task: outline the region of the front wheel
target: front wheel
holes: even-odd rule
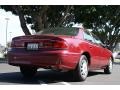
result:
[[[22,66],[21,65],[20,70],[22,74],[25,78],[29,78],[33,77],[36,73],[37,72],[37,68],[34,67]]]
[[[110,57],[109,63],[104,70],[104,73],[107,74],[111,74],[112,72],[113,66],[113,62],[111,58]]]
[[[76,81],[82,81],[86,80],[88,73],[88,60],[86,56],[84,55],[83,54],[80,58],[80,60],[78,64],[74,73],[74,77]]]

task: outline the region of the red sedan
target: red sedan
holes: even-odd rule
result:
[[[44,29],[44,30],[39,32],[35,35],[22,36],[16,37],[12,39],[11,48],[8,53],[8,61],[10,65],[19,66],[20,68],[21,73],[26,77],[31,77],[35,75],[37,71],[38,68],[52,69],[56,70],[65,71],[72,71],[73,77],[75,80],[80,81],[84,81],[86,78],[88,74],[88,71],[91,70],[103,69],[106,74],[110,74],[112,71],[113,58],[112,54],[99,39],[99,38],[90,32],[82,28],[52,28],[48,29]]]

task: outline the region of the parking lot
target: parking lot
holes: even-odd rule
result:
[[[56,72],[51,70],[39,69],[37,74],[34,78],[30,79],[27,79],[23,78],[20,72],[18,67],[11,66],[7,64],[7,60],[6,62],[1,61],[0,64],[0,84],[3,85],[7,85],[11,84],[9,85],[20,84],[38,84],[43,85],[41,84],[50,85],[120,85],[120,63],[118,62],[114,63],[114,67],[113,72],[111,75],[108,75],[104,74],[102,70],[89,72],[88,79],[87,77],[86,81],[82,82],[76,82],[72,81],[72,77],[68,73],[62,72]]]

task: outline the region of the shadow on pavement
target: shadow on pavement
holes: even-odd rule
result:
[[[3,63],[7,63],[8,61],[4,58],[0,58],[0,64]]]
[[[115,65],[120,65],[120,62],[114,62]]]
[[[0,61],[0,64],[7,63],[9,62],[7,61]]]
[[[20,72],[16,72],[6,73],[0,73],[0,83],[5,83],[5,84],[9,83],[12,84],[10,83],[15,84],[49,84],[63,82],[74,82],[72,80],[72,76],[70,74],[63,72],[57,72],[50,70],[47,70],[43,71],[38,71],[38,72],[34,78],[30,79],[23,78]],[[89,72],[88,78],[92,76],[103,74],[105,73],[101,72]]]

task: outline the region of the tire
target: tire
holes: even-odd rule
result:
[[[37,72],[37,68],[33,67],[30,67],[22,66],[21,65],[20,70],[22,74],[25,78],[32,78]]]
[[[88,73],[88,60],[86,56],[84,55],[83,54],[80,58],[79,62],[74,73],[74,80],[77,81],[85,81],[87,77]]]
[[[111,58],[109,59],[109,63],[104,70],[104,73],[107,74],[111,74],[112,72],[113,66],[113,62]]]

